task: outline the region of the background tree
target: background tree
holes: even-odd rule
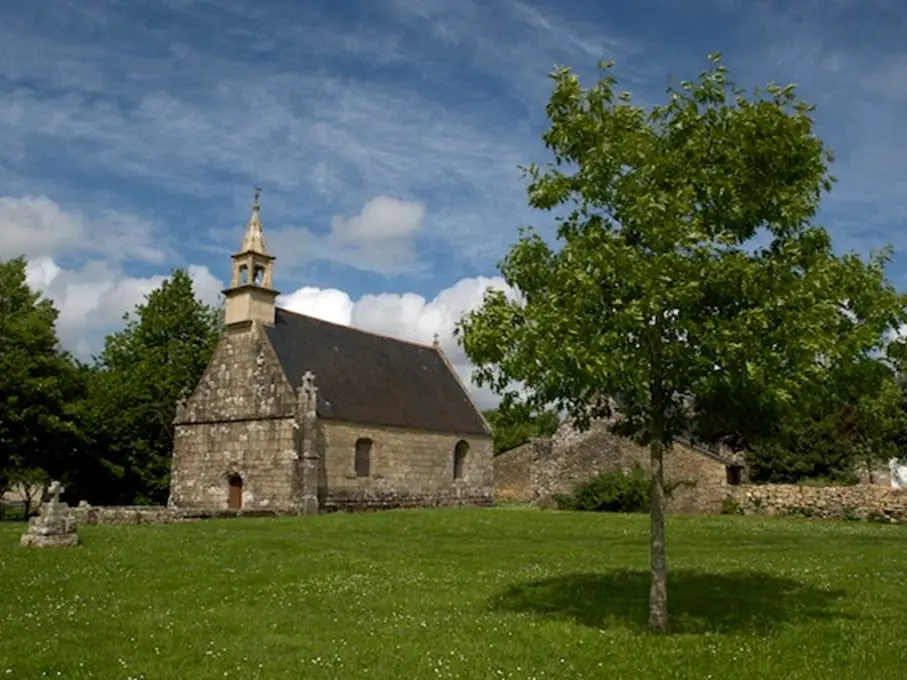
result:
[[[168,494],[173,425],[177,400],[197,385],[222,331],[221,310],[199,301],[195,296],[191,279],[184,270],[175,270],[169,278],[147,296],[131,315],[127,313],[125,329],[109,335],[88,380],[89,398],[83,415],[89,437],[83,456],[87,468],[109,482],[101,486],[82,475],[80,486],[83,495],[92,495],[93,502],[164,503]]]
[[[31,290],[27,283],[25,259],[20,257],[0,263],[0,493],[12,484],[26,485],[31,493],[49,473],[58,474],[67,453],[74,446],[79,434],[74,414],[83,391],[77,379],[77,369],[71,357],[60,348],[55,328],[58,313],[51,301]]]
[[[538,437],[549,437],[554,434],[560,422],[560,415],[555,411],[550,409],[533,412],[519,405],[514,405],[508,409],[501,408],[484,411],[483,414],[493,429],[493,450],[495,455],[511,449]]]
[[[505,403],[522,401],[528,408],[556,407],[567,411],[581,429],[593,418],[609,415],[614,396],[622,405],[616,429],[650,445],[652,475],[650,629],[665,632],[668,623],[663,454],[675,435],[691,430],[691,419],[707,419],[720,394],[747,394],[760,414],[798,407],[828,372],[851,364],[880,346],[883,331],[903,321],[904,301],[884,279],[885,252],[864,261],[856,255],[835,256],[827,232],[811,223],[823,191],[831,189],[830,154],[812,131],[811,108],[796,99],[793,86],[770,86],[750,96],[730,82],[718,55],[711,56],[709,70],[668,90],[668,103],[648,109],[632,105],[629,93],[616,94],[609,64],[602,65],[599,83],[585,90],[568,68],[553,73],[555,86],[546,109],[550,124],[542,139],[555,156],[544,171],[534,164],[527,168],[529,205],[542,210],[562,209],[556,251],[531,230],[524,230],[501,264],[502,276],[520,295],[509,298],[499,291],[487,292],[482,307],[466,315],[457,326],[462,345],[476,366],[475,380],[503,395]],[[517,384],[527,393],[519,400]]]
[[[827,376],[829,383],[816,392],[819,396],[809,408],[782,414],[773,433],[752,440],[745,454],[751,480],[756,482],[779,483],[796,483],[813,480],[835,483],[853,483],[864,477],[873,478],[880,467],[887,467],[889,460],[900,456],[899,440],[907,424],[902,401],[903,393],[890,363],[882,357],[869,357],[840,374]]]

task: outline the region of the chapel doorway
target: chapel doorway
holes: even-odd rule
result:
[[[242,479],[239,475],[233,474],[229,478],[228,508],[237,510],[242,508],[242,498],[243,484]]]

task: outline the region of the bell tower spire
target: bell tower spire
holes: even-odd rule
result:
[[[228,327],[255,322],[273,326],[275,318],[275,301],[279,293],[272,287],[272,266],[275,258],[267,252],[260,215],[260,201],[261,189],[256,185],[252,210],[239,251],[232,256],[233,262],[231,284],[224,292],[225,298],[225,323]]]

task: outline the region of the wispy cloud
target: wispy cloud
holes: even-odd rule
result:
[[[111,280],[152,281],[172,265],[191,263],[225,275],[248,213],[253,183],[265,186],[263,214],[268,238],[278,256],[277,279],[282,289],[339,287],[350,300],[381,291],[410,292],[428,301],[460,279],[489,274],[522,223],[551,229],[549,217],[528,211],[518,165],[547,159],[540,138],[554,64],[575,66],[588,84],[598,59],[616,59],[619,84],[643,104],[661,99],[670,74],[687,78],[703,68],[705,54],[720,49],[742,84],[797,81],[805,98],[818,104],[818,130],[837,153],[838,184],[821,212],[841,247],[863,250],[889,240],[907,246],[902,222],[907,216],[907,133],[900,118],[907,101],[907,11],[898,0],[835,1],[719,0],[701,4],[648,0],[641,4],[555,3],[550,0],[390,0],[380,3],[223,0],[43,0],[38,13],[19,3],[0,3],[0,139],[4,139],[0,163],[0,229],[18,228],[0,247],[61,268],[56,285],[106,276]]]
[[[273,226],[303,222],[315,232],[329,232],[332,215],[349,212],[375,195],[388,194],[426,203],[425,238],[438,240],[456,257],[480,266],[492,263],[515,231],[494,229],[527,214],[517,165],[529,161],[538,149],[536,122],[548,85],[546,74],[557,60],[590,59],[632,49],[621,40],[604,38],[602,32],[568,25],[525,4],[511,0],[497,5],[405,1],[381,13],[383,29],[362,22],[356,27],[291,3],[171,2],[169,21],[135,23],[119,4],[109,3],[80,20],[95,30],[95,40],[58,40],[61,28],[36,35],[34,27],[7,23],[2,42],[9,57],[3,74],[12,87],[0,104],[0,134],[13,141],[10,150],[31,173],[47,175],[33,151],[52,147],[53,162],[96,176],[115,176],[171,192],[236,205],[236,185],[258,182],[268,187]],[[332,56],[375,67],[398,64],[404,73],[374,72],[367,77],[341,67],[324,70]],[[229,42],[211,36],[193,41],[181,25],[216,21]],[[464,81],[464,73],[484,73],[488,83]],[[441,40],[445,49],[427,50],[426,40]],[[81,6],[62,2],[65,11],[73,12]],[[413,77],[430,80],[413,89]],[[132,45],[115,35],[129,33]],[[506,50],[497,38],[506,36]]]
[[[112,262],[139,261],[154,264],[163,264],[171,253],[167,244],[170,238],[155,235],[152,224],[136,215],[101,208],[91,218],[77,211],[68,211],[55,202],[43,196],[26,196],[20,198],[0,197],[0,257],[7,258],[21,256],[31,257],[44,255],[53,256],[61,253],[100,255]]]

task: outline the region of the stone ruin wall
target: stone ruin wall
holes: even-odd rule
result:
[[[537,439],[497,456],[494,461],[496,500],[501,501],[522,501],[547,506],[554,495],[571,491],[576,484],[592,476],[618,469],[630,470],[638,462],[646,471],[650,469],[648,448],[640,446],[627,439],[610,434],[605,423],[595,423],[587,432],[579,433],[567,425],[562,426],[551,439]],[[719,512],[729,487],[726,466],[721,461],[693,450],[677,442],[665,455],[665,476],[667,484],[678,483],[669,500],[669,511],[676,513],[708,513]]]
[[[678,487],[669,503],[669,512],[713,514],[734,510],[745,515],[795,516],[835,519],[869,519],[881,521],[907,521],[907,490],[881,484],[877,475],[873,483],[842,486],[728,484],[725,466],[721,462],[676,443],[673,450],[666,453],[665,461],[667,481],[683,479],[697,482],[693,488]],[[593,475],[620,467],[627,468],[636,461],[648,468],[648,450],[594,426],[590,432],[582,434],[563,426],[551,439],[534,440],[497,456],[494,461],[496,501],[518,501],[546,505],[554,494],[569,491],[576,483]]]
[[[729,494],[739,508],[739,512],[746,515],[801,516],[825,519],[852,519],[902,522],[907,520],[907,489],[899,489],[872,484],[861,484],[850,486],[827,486],[768,484],[764,485],[745,485],[732,488]]]

